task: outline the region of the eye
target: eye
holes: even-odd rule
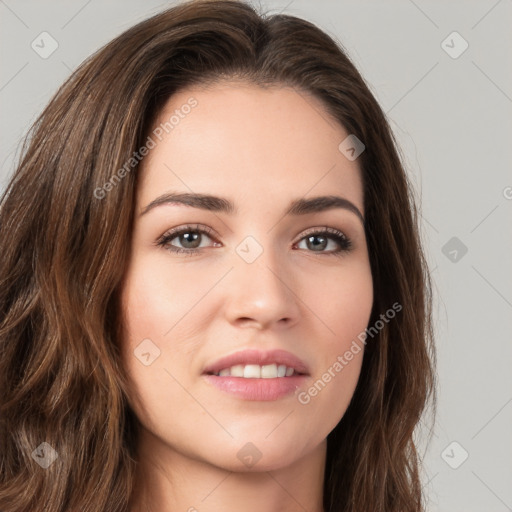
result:
[[[190,255],[199,252],[201,239],[206,235],[209,239],[213,234],[213,230],[205,226],[204,227],[187,225],[186,226],[174,229],[166,233],[159,238],[156,243],[158,246],[162,246],[166,249],[176,253],[183,253]],[[178,247],[171,243],[174,239],[178,239],[179,243],[183,245],[183,247]]]
[[[333,255],[340,255],[349,251],[352,247],[352,241],[343,233],[336,229],[325,226],[321,229],[315,228],[306,233],[300,241],[299,244],[304,240],[307,248],[313,248],[312,252],[316,252],[320,254]],[[334,241],[334,246],[338,245],[338,249],[327,251],[322,250],[329,246],[329,241]]]
[[[212,229],[206,226],[194,225],[187,225],[169,231],[163,235],[156,241],[156,245],[164,247],[165,249],[175,253],[181,253],[185,255],[193,255],[200,252],[201,248],[205,247],[200,245],[205,236],[211,239],[214,235]],[[327,226],[322,228],[315,228],[308,231],[301,239],[298,244],[305,242],[306,248],[319,254],[332,255],[340,255],[349,251],[352,247],[352,242],[345,234],[338,230]],[[334,250],[324,251],[329,245],[329,242],[333,242]],[[172,243],[176,239],[181,246],[180,247]]]

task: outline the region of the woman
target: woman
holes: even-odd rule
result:
[[[18,167],[2,198],[0,214],[1,272],[0,385],[1,511],[285,510],[414,512],[425,509],[413,432],[429,399],[435,404],[430,282],[420,242],[413,195],[383,112],[341,47],[311,23],[288,15],[265,16],[237,1],[194,1],[174,7],[130,28],[87,60],[59,90],[34,126]]]

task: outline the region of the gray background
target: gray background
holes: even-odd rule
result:
[[[429,500],[429,512],[498,512],[512,510],[512,386],[510,333],[512,321],[512,239],[511,235],[512,201],[511,145],[512,123],[512,30],[512,0],[501,0],[436,2],[423,0],[377,1],[262,1],[260,6],[276,13],[281,11],[311,20],[342,43],[388,115],[422,204],[422,231],[436,292],[435,315],[438,353],[439,409],[431,444],[426,447],[424,434],[417,438],[426,451],[423,480]],[[21,138],[59,86],[83,59],[132,25],[173,4],[148,0],[72,1],[0,0],[0,108],[1,116],[0,177],[2,190],[13,169]],[[45,30],[59,43],[56,51],[44,60],[30,45]],[[451,34],[456,31],[470,46],[459,56],[464,42]]]

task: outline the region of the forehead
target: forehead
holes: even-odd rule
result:
[[[236,197],[267,199],[287,194],[282,200],[288,203],[289,197],[341,193],[363,210],[363,196],[361,174],[357,161],[350,161],[338,149],[341,142],[349,135],[343,126],[329,115],[318,98],[290,87],[274,86],[267,88],[240,82],[225,82],[205,87],[193,87],[182,90],[169,99],[160,113],[149,135],[155,144],[141,163],[138,195],[140,202],[147,202],[167,190],[205,193]]]

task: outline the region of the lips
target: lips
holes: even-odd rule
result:
[[[309,370],[307,366],[303,361],[293,354],[287,351],[281,350],[262,351],[256,350],[243,350],[219,359],[210,364],[206,365],[202,373],[208,375],[215,375],[225,369],[240,365],[244,366],[251,365],[267,366],[270,365],[285,366],[288,368],[293,368],[295,375],[309,375]]]

